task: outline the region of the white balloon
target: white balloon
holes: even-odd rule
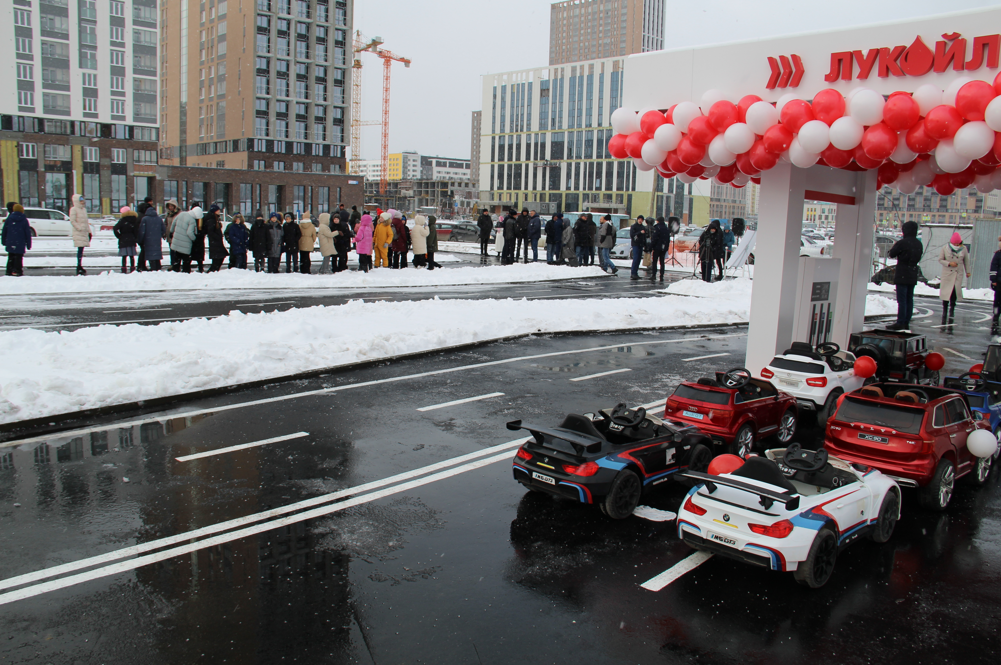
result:
[[[700,107],[703,115],[708,115],[710,109],[714,103],[727,99],[725,93],[717,89],[711,89],[702,94],[700,103]]]
[[[672,116],[674,124],[683,132],[687,132],[689,124],[692,120],[702,114],[698,106],[691,102],[686,101],[678,104],[675,108]]]
[[[992,184],[994,185],[994,189],[1001,189],[1001,170],[997,170],[991,174]]]
[[[939,143],[934,152],[934,158],[940,168],[946,173],[952,174],[961,172],[970,166],[972,160],[961,155],[957,152],[953,141],[949,139],[943,139]]]
[[[870,91],[872,89],[862,86],[851,89],[845,97],[847,103],[856,95],[860,92],[865,91]]]
[[[641,159],[635,159],[634,157],[633,161],[638,171],[647,172],[653,170],[654,166],[647,163]]]
[[[995,138],[995,132],[983,121],[972,121],[965,124],[958,130],[953,139],[955,150],[960,156],[971,159],[979,159],[985,155],[993,149]]]
[[[975,188],[981,193],[989,193],[995,189],[992,174],[977,175],[974,182]]]
[[[912,96],[919,107],[921,116],[927,115],[928,111],[942,103],[942,90],[931,84],[924,84],[915,91]]]
[[[855,118],[848,116],[844,116],[839,118],[831,125],[829,134],[831,144],[841,150],[853,150],[860,144],[864,131],[864,127]]]
[[[627,135],[636,132],[640,131],[640,126],[639,117],[634,111],[621,107],[612,113],[610,119],[614,133]]]
[[[820,156],[819,152],[815,153],[808,150],[802,145],[801,136],[793,139],[788,150],[789,157],[792,164],[800,168],[808,168],[816,164]]]
[[[737,172],[733,179],[732,184],[736,185],[741,186],[745,185],[750,182],[751,177],[741,172]]]
[[[901,176],[894,184],[900,193],[909,194],[913,194],[917,189],[919,185],[910,178],[905,178],[904,176],[909,174],[901,174]]]
[[[713,162],[707,150],[706,155],[700,160],[699,164],[705,168],[708,168],[716,164]]]
[[[681,131],[672,123],[665,123],[656,129],[653,140],[658,148],[665,151],[670,151],[676,148],[682,137]]]
[[[800,143],[806,152],[819,154],[830,145],[830,127],[822,121],[818,120],[812,120],[802,125],[797,137]]]
[[[897,147],[891,155],[890,160],[898,164],[904,164],[909,163],[916,158],[916,153],[910,150],[906,143],[906,137],[907,131],[898,132],[898,142]]]
[[[729,150],[726,144],[726,134],[721,134],[713,138],[708,148],[707,153],[713,163],[722,166],[733,164],[735,160],[735,154]],[[753,143],[753,133],[752,135],[752,145]]]
[[[781,96],[777,102],[775,106],[776,110],[780,112],[785,105],[789,102],[800,98],[796,94],[792,93],[788,93]]]
[[[764,101],[759,101],[751,105],[747,110],[745,116],[747,125],[756,135],[763,135],[769,128],[778,123],[779,119],[779,111],[769,103]]]
[[[995,97],[988,105],[985,112],[985,121],[989,127],[995,131],[1001,131],[1001,97]]]
[[[778,163],[785,163],[787,164],[792,163],[789,153],[789,148],[787,150],[781,153],[778,159]]]
[[[713,164],[712,166],[706,168],[703,175],[710,178],[718,174],[721,167],[718,165]]]
[[[746,153],[753,146],[755,139],[755,133],[746,123],[735,123],[727,128],[723,134],[726,150],[735,155]]]
[[[650,139],[645,142],[641,150],[642,161],[652,166],[658,166],[663,162],[667,155],[667,151],[663,150],[656,145],[654,140]]]
[[[860,124],[866,126],[870,126],[878,123],[882,121],[883,113],[883,109],[885,102],[882,95],[872,90],[864,89],[854,95],[849,102],[849,115]]]
[[[941,103],[951,106],[955,106],[957,94],[961,87],[974,79],[968,76],[961,76],[950,83],[948,87],[944,90]]]
[[[977,429],[967,435],[966,444],[967,448],[970,453],[977,457],[985,458],[991,456],[996,452],[998,444],[997,438],[988,430]]]
[[[909,173],[911,179],[919,186],[927,186],[932,182],[936,173],[933,169],[932,164],[933,160],[926,160],[917,163]]]
[[[695,176],[691,176],[686,173],[681,173],[676,176],[680,181],[684,183],[689,184],[693,183],[699,179]]]

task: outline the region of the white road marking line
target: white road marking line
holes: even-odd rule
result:
[[[492,393],[453,401],[423,407],[416,409],[419,412],[425,412],[439,409],[462,404],[502,396],[505,394],[501,392]]]
[[[992,319],[993,313],[993,312],[989,314],[986,314],[981,318],[971,323],[980,323],[985,322]]]
[[[713,358],[726,356],[731,355],[728,353],[716,353],[718,354],[713,354],[696,357],[682,359],[682,362],[688,362]]]
[[[627,342],[597,347],[524,356],[459,366],[425,372],[302,392],[227,405],[166,414],[96,427],[84,428],[59,432],[0,443],[0,449],[34,442],[76,437],[98,431],[105,431],[180,418],[187,418],[293,399],[340,392],[348,390],[469,370],[514,363],[523,361],[611,350],[627,346],[648,346],[688,342],[706,339],[705,335],[694,337],[686,337],[670,340]],[[722,339],[746,337],[747,333],[734,333],[716,336],[711,339]],[[335,366],[331,371],[338,371]]]
[[[236,306],[261,306],[261,307],[270,305],[287,304],[295,303],[297,301],[275,301],[277,302],[257,303],[236,303]]]
[[[709,560],[713,555],[712,553],[697,551],[685,559],[639,586],[651,591],[659,591],[671,583],[702,564]]]
[[[511,461],[510,453],[499,455],[467,464],[381,490],[297,514],[209,538],[196,542],[69,576],[20,589],[0,595],[0,606],[52,591],[110,576],[210,547],[257,535],[293,524],[320,517],[358,505],[367,503],[470,471],[478,469],[500,461]]]
[[[583,381],[591,379],[615,374],[633,371],[629,368],[622,368],[624,369],[613,370],[575,378],[569,380],[572,382],[576,382]]]
[[[968,356],[949,348],[944,348],[943,346],[942,350],[949,352],[961,358],[968,360],[975,360]]]
[[[923,311],[924,313],[912,316],[912,320],[914,319],[927,318],[932,316],[934,312],[930,309],[922,308],[915,308],[916,310]]]
[[[231,446],[215,450],[212,450],[174,458],[180,462],[184,462],[227,453],[249,448],[261,446],[279,442],[308,436],[309,432],[298,432],[298,433],[267,439],[249,443]]]
[[[334,501],[341,498],[377,489],[429,473],[502,451],[507,451],[521,445],[528,439],[523,437],[514,440],[402,473],[383,479],[348,488],[259,513],[229,520],[212,525],[71,562],[6,579],[0,581],[0,590],[19,586],[141,554],[205,536],[215,534]]]
[[[648,410],[653,407],[665,405],[667,401],[665,397],[664,399],[660,399],[653,402],[646,404],[640,405],[636,408],[643,408]]]
[[[130,313],[137,312],[160,311],[169,311],[173,308],[152,308],[136,309],[114,310],[106,310],[101,313]]]

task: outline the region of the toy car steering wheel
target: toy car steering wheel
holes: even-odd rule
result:
[[[827,451],[822,448],[816,451],[803,450],[800,444],[795,442],[789,444],[785,452],[782,463],[788,467],[799,471],[810,472],[815,472],[824,468],[828,461],[829,456]]]
[[[823,357],[833,356],[841,350],[839,345],[833,342],[824,342],[816,346],[816,352]]]
[[[967,372],[958,377],[958,381],[966,383],[966,390],[973,392],[980,392],[984,387],[984,381],[980,373],[974,372]]]
[[[646,418],[646,408],[640,407],[634,410],[629,409],[625,403],[620,403],[611,411],[610,416],[612,422],[623,427],[636,427]]]
[[[741,388],[748,384],[751,378],[750,372],[745,368],[734,368],[725,373],[722,382],[725,388],[736,389]]]
[[[921,389],[915,388],[909,388],[909,392],[911,392],[917,395],[925,401],[922,403],[927,403],[931,401],[927,393]]]

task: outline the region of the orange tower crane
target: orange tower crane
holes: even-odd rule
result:
[[[380,190],[380,196],[385,194],[388,181],[388,151],[390,108],[390,95],[391,65],[393,61],[404,63],[405,67],[409,68],[411,60],[395,54],[379,47],[382,42],[379,38],[374,39],[365,45],[358,32],[355,49],[356,53],[367,51],[372,53],[383,60],[383,94],[382,117],[381,167]],[[355,62],[355,72],[360,74],[360,61]]]

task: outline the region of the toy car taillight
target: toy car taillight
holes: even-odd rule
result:
[[[822,388],[827,386],[828,381],[826,377],[815,377],[806,379],[806,384],[813,387],[818,387]]]
[[[523,447],[522,447],[517,450],[516,455],[517,458],[525,460],[528,460],[532,458],[532,454]]]
[[[773,378],[775,373],[766,367],[761,370],[760,374],[762,378],[769,379]]]
[[[733,411],[714,409],[708,413],[709,420],[715,424],[724,425],[728,425],[733,415]]]
[[[749,523],[748,526],[752,532],[757,534],[775,538],[785,538],[793,531],[793,524],[788,520],[782,520],[771,525],[764,525]]]
[[[679,401],[672,399],[668,399],[666,403],[666,409],[669,411],[676,411],[679,407]]]
[[[601,468],[594,462],[587,462],[581,465],[574,465],[566,464],[562,465],[564,472],[573,475],[587,477],[595,475]]]
[[[700,516],[706,514],[707,510],[697,505],[693,502],[690,496],[684,504],[684,509],[687,511]]]

